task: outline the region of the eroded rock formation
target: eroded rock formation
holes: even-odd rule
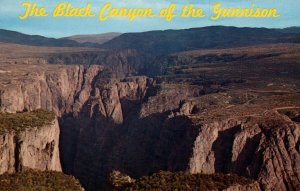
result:
[[[59,126],[56,118],[51,125],[46,125],[42,127],[37,127],[27,128],[19,132],[13,131],[7,132],[0,135],[0,174],[7,173],[21,172],[27,169],[35,169],[43,171],[49,170],[50,171],[62,171],[61,166],[59,152]]]
[[[0,97],[1,111],[4,112],[14,113],[18,111],[42,109],[54,111],[57,116],[61,116],[62,114],[72,112],[73,108],[77,109],[74,103],[76,99],[82,100],[83,101],[88,98],[95,76],[97,76],[102,69],[102,66],[91,66],[87,69],[80,65],[74,66],[55,66],[43,65],[38,68],[32,64],[21,64],[16,67],[27,69],[21,70],[15,70],[8,74],[7,82],[1,84],[0,89]]]
[[[235,173],[258,180],[261,186],[262,190],[298,190],[300,183],[299,160],[300,162],[299,145],[300,129],[299,125],[291,120],[287,117],[276,112],[271,112],[259,117],[251,117],[240,119],[232,119],[203,125],[195,142],[192,156],[189,163],[189,171],[192,173],[207,173],[209,174],[218,172]]]

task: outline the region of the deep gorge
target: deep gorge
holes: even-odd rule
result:
[[[180,171],[208,174],[223,173],[234,173],[255,180],[258,185],[257,190],[296,190],[299,186],[299,138],[300,134],[298,118],[298,93],[293,88],[290,92],[276,91],[262,91],[256,89],[273,83],[273,74],[265,72],[262,68],[270,69],[269,60],[281,62],[280,57],[286,55],[281,53],[258,57],[250,54],[245,61],[240,55],[227,54],[216,55],[212,54],[191,56],[190,55],[166,56],[148,61],[136,51],[128,50],[101,53],[79,53],[47,55],[44,63],[31,58],[28,62],[12,61],[21,70],[10,72],[1,85],[0,107],[2,112],[14,113],[39,109],[53,111],[58,119],[60,131],[59,142],[60,161],[63,172],[76,177],[87,191],[105,189],[108,176],[115,169],[132,177],[137,178],[164,170],[173,172]],[[297,70],[292,67],[287,69],[291,79],[283,76],[281,83],[285,80],[294,82],[293,75]],[[259,62],[259,67],[249,68],[239,62],[252,63],[253,57]],[[37,149],[49,154],[53,147],[52,140],[43,145],[47,150]],[[246,74],[236,73],[236,66]],[[19,153],[20,145],[14,148]],[[276,72],[282,70],[272,66]],[[15,165],[19,167],[18,156]],[[295,63],[295,59],[291,61],[291,67]],[[46,164],[48,159],[42,155],[44,159]],[[150,73],[152,77],[143,76]],[[46,165],[45,169],[52,169]]]

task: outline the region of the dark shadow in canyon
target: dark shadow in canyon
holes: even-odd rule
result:
[[[60,142],[61,159],[64,172],[74,175],[88,191],[98,190],[104,187],[107,177],[111,171],[118,170],[135,178],[150,174],[161,170],[176,171],[181,171],[187,169],[194,142],[199,132],[199,128],[194,126],[190,119],[184,116],[180,116],[168,118],[170,112],[160,113],[156,113],[143,118],[138,118],[141,104],[138,101],[122,99],[121,101],[124,120],[123,124],[116,124],[113,120],[102,115],[97,107],[94,108],[92,116],[89,116],[86,104],[78,116],[74,117],[67,115],[60,119],[61,133]]]
[[[212,146],[212,149],[214,153],[215,159],[215,171],[218,172],[225,172],[229,170],[229,168],[228,164],[230,164],[231,158],[231,154],[234,138],[235,134],[241,129],[241,126],[239,125],[236,126],[226,130],[222,131],[219,132],[218,137]]]
[[[251,138],[247,138],[246,142],[241,152],[235,161],[231,163],[230,172],[233,172],[242,176],[248,177],[251,178],[255,178],[257,177],[259,172],[258,171],[259,167],[262,163],[262,161],[260,160],[256,160],[259,159],[262,155],[262,153],[256,152],[257,150],[262,137],[262,133],[258,133],[260,134],[257,134]]]

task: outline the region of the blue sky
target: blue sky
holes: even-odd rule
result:
[[[178,29],[216,25],[222,25],[244,27],[257,27],[282,28],[292,26],[300,26],[300,0],[105,0],[53,0],[0,0],[1,4],[0,9],[0,28],[18,31],[29,34],[37,34],[52,37],[62,37],[77,34],[96,34],[110,32],[137,32],[153,30]],[[250,7],[253,2],[260,7],[273,8],[277,8],[281,16],[277,18],[253,19],[255,18],[229,18],[212,21],[209,17],[201,18],[182,18],[178,17],[167,23],[163,18],[137,18],[133,22],[129,22],[127,18],[111,18],[104,22],[100,22],[97,17],[82,17],[78,18],[62,17],[58,18],[48,17],[31,17],[25,20],[19,20],[18,16],[24,13],[24,9],[20,4],[25,1],[28,2],[37,2],[37,6],[45,6],[50,13],[58,2],[71,2],[73,6],[83,6],[90,1],[96,15],[105,2],[111,2],[114,7],[152,7],[154,12],[158,12],[161,8],[167,7],[172,2],[177,4],[177,11],[180,11],[183,5],[191,3],[195,4],[195,7],[202,7],[208,14],[211,9],[211,5],[220,1],[224,7]]]

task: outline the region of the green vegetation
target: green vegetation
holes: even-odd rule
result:
[[[191,174],[183,172],[174,172],[176,173],[168,172],[160,172],[150,176],[146,176],[141,178],[137,180],[133,183],[128,186],[125,190],[131,191],[142,190],[161,190],[166,191],[187,190],[185,191],[192,190],[208,191],[211,190],[222,190],[232,185],[236,184],[245,185],[253,182],[253,181],[236,175],[214,174],[213,175],[197,174]]]
[[[0,134],[2,134],[6,132],[14,131],[18,132],[23,130],[27,128],[36,127],[41,127],[45,125],[51,125],[53,121],[55,118],[55,114],[52,112],[41,110],[38,110],[30,112],[25,112],[13,114],[7,113],[0,113]]]
[[[12,174],[5,174],[0,176],[0,191],[83,191],[78,181],[74,177],[66,175],[60,172],[45,172],[29,170],[25,172]]]
[[[127,175],[122,173],[119,171],[113,171],[109,176],[107,184],[104,190],[110,191],[115,190],[123,190],[132,184],[135,180]]]

